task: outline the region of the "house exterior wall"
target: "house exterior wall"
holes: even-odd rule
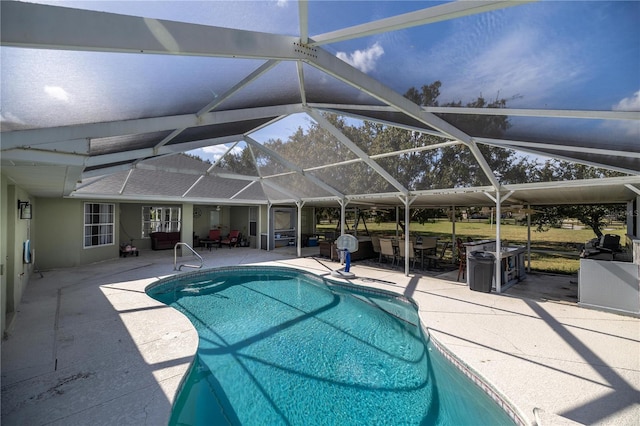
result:
[[[147,237],[143,238],[142,233],[142,210],[144,206],[180,207],[182,209],[181,236],[181,241],[191,245],[193,244],[192,237],[194,230],[193,209],[193,205],[189,204],[177,204],[161,202],[147,202],[143,203],[120,203],[116,209],[119,225],[116,231],[117,248],[121,244],[126,244],[131,242],[138,250],[151,250],[151,240]]]
[[[17,206],[18,200],[31,202],[34,216],[39,209],[34,198],[20,187],[12,183],[3,174],[0,179],[0,292],[0,330],[4,333],[9,330],[20,302],[34,269],[34,263],[24,263],[24,242],[30,239],[33,247],[33,238],[35,225],[33,220],[25,219],[20,219]]]
[[[315,232],[315,220],[314,216],[315,208],[306,207],[302,209],[301,216],[301,223],[300,227],[302,234],[311,234]]]
[[[7,331],[29,281],[34,272],[83,265],[119,257],[119,243],[127,243],[133,239],[133,244],[140,250],[151,250],[151,243],[148,238],[142,239],[142,205],[170,205],[162,202],[124,203],[101,200],[87,200],[33,197],[2,175],[0,192],[0,331]],[[105,246],[84,248],[84,202],[114,203],[115,207],[114,227],[114,244]],[[194,218],[192,204],[177,204],[182,210],[181,240],[191,245],[193,233],[208,236],[210,212],[218,206],[199,206],[202,212],[201,216]],[[221,210],[220,218],[225,231],[238,228],[244,234],[248,232],[249,206],[224,206]],[[33,213],[33,220],[19,219],[17,200],[30,201]],[[24,263],[23,247],[26,240],[31,241],[32,263]]]
[[[150,204],[132,203],[120,203],[120,204],[116,211],[118,212],[120,225],[116,233],[117,235],[118,243],[127,243],[131,242],[138,250],[144,250],[151,249],[151,240],[148,238],[142,238],[142,207]]]
[[[8,183],[4,176],[5,175],[0,175],[0,257],[0,331],[4,333],[6,329],[6,318],[7,278],[7,240],[8,230],[7,221],[8,212],[7,193]]]
[[[243,238],[247,238],[249,231],[248,227],[249,225],[249,208],[244,206],[231,206],[230,209],[230,223],[229,221],[230,230],[239,230],[242,234]]]
[[[34,239],[34,247],[37,253],[38,267],[42,270],[65,267],[72,267],[117,257],[119,256],[118,240],[119,218],[119,204],[115,203],[115,212],[114,225],[116,230],[113,245],[85,248],[83,247],[84,211],[84,203],[92,201],[84,200],[41,198],[38,201],[38,210],[34,212],[34,220],[38,230],[37,235]],[[109,203],[102,200],[95,202]]]
[[[194,208],[198,208],[201,214],[197,217],[193,217],[193,213],[192,211],[193,223],[193,232],[201,239],[206,239],[208,236],[210,228],[210,213],[212,209],[215,209],[215,206],[196,205]]]
[[[211,224],[211,212],[218,211],[219,222],[217,225],[221,225],[221,235],[226,236],[230,229],[230,206],[221,206],[219,212],[217,209],[218,205],[195,205],[191,205],[190,213],[183,212],[183,224],[187,222],[188,218],[191,218],[192,224],[192,233],[194,233],[201,239],[207,238],[209,232],[215,224]],[[200,210],[200,217],[193,217],[193,212],[196,207]],[[183,204],[183,209],[189,205]]]

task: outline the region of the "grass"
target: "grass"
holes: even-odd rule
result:
[[[574,229],[552,228],[544,232],[537,232],[532,226],[531,233],[531,270],[543,272],[569,274],[576,274],[579,269],[579,254],[585,242],[595,237],[594,232],[589,228],[581,228],[577,225]],[[455,224],[456,236],[465,239],[469,236],[475,240],[486,239],[495,239],[496,225],[484,220],[476,221],[462,221]],[[451,240],[452,232],[452,223],[446,220],[439,220],[423,224],[410,223],[410,233],[428,236],[437,236],[445,240]],[[513,224],[501,224],[501,240],[511,245],[527,246],[527,227]],[[367,222],[366,227],[369,233],[386,234],[396,234],[396,223],[381,223]],[[613,224],[603,232],[620,235],[624,242],[625,228],[620,224]],[[317,225],[317,230],[336,231],[336,223]],[[358,228],[359,233],[365,233],[365,227],[361,224]]]

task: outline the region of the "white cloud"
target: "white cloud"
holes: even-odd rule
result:
[[[203,152],[211,155],[217,158],[223,155],[230,147],[226,145],[214,145],[202,148]],[[229,152],[236,154],[242,152],[242,148],[237,145]]]
[[[3,131],[12,130],[17,130],[22,126],[27,124],[17,116],[10,112],[5,112],[0,114],[0,126]]]
[[[296,131],[300,128],[307,132],[312,124],[310,117],[303,113],[299,114],[293,114],[286,117],[260,129],[250,134],[251,137],[260,142],[265,142],[269,140],[274,140],[279,139],[286,143],[290,136],[294,135]]]
[[[545,21],[545,17],[530,13],[514,18],[505,11],[499,11],[478,18],[471,26],[468,21],[452,24],[461,26],[434,46],[428,55],[418,64],[430,77],[439,79],[443,83],[440,101],[444,102],[461,100],[466,103],[481,95],[488,99],[498,97],[508,99],[510,107],[519,107],[519,97],[527,106],[543,107],[560,92],[582,84],[587,76],[586,53],[581,41],[563,37],[550,25],[541,27],[539,23]]]
[[[505,34],[498,40],[479,49],[460,53],[461,57],[456,58],[458,66],[449,68],[448,77],[451,81],[446,81],[444,87],[450,87],[453,100],[461,99],[467,101],[481,95],[487,98],[520,96],[525,98],[528,105],[535,105],[542,102],[560,88],[577,83],[585,76],[581,63],[577,61],[566,41],[560,43],[548,39],[544,34],[519,28]],[[515,100],[509,105],[516,106]]]
[[[614,111],[640,111],[640,89],[630,97],[625,98],[612,107]]]
[[[277,6],[282,8],[287,6],[288,4],[288,0],[277,0],[276,3]]]
[[[605,133],[602,137],[608,137],[611,133],[618,134],[622,134],[630,138],[637,140],[640,138],[640,124],[635,120],[604,120],[600,127]],[[612,107],[612,110],[617,111],[640,111],[640,90],[629,97],[624,98]]]
[[[69,94],[62,87],[56,86],[50,86],[46,85],[44,88],[45,93],[51,97],[55,99],[67,102],[69,101]]]
[[[5,113],[0,113],[0,122],[5,123],[12,123],[25,124],[22,120],[10,112],[3,112]]]
[[[384,50],[380,44],[376,42],[373,46],[365,50],[357,50],[350,54],[343,52],[339,52],[335,55],[340,59],[348,63],[363,72],[367,73],[375,69],[378,59],[384,54]]]
[[[224,144],[220,145],[213,145],[186,152],[189,154],[194,155],[202,159],[211,161],[213,163],[219,159],[222,155],[226,153],[229,148],[230,144]],[[242,147],[236,145],[231,151],[231,153],[238,154],[242,152]]]

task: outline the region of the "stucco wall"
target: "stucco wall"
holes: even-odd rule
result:
[[[150,204],[130,203],[120,203],[118,208],[120,225],[116,232],[119,243],[127,243],[132,240],[133,245],[139,250],[144,250],[151,249],[151,240],[148,238],[142,238],[142,207]]]
[[[193,232],[202,239],[206,239],[208,236],[210,228],[210,212],[216,209],[216,206],[204,205],[196,205],[199,210],[199,217],[193,217],[193,211],[192,209],[193,225]],[[222,221],[224,215],[221,211],[220,217]]]
[[[3,174],[1,179],[0,200],[1,211],[0,228],[1,233],[0,252],[1,287],[0,292],[0,329],[4,332],[10,328],[12,320],[34,269],[32,263],[24,263],[24,243],[34,235],[35,226],[32,220],[20,219],[17,206],[18,200],[31,202],[33,210],[37,212],[37,204],[34,198],[21,188],[9,182]]]
[[[113,245],[87,248],[83,248],[83,232],[84,222],[83,218],[84,206],[83,200],[40,198],[37,202],[37,208],[34,212],[34,221],[39,232],[35,235],[33,244],[37,254],[37,264],[40,270],[45,270],[53,268],[70,267],[91,263],[119,256],[118,241],[118,233],[119,223],[118,206],[116,202],[116,213],[115,217],[116,237]]]
[[[249,222],[249,208],[243,206],[241,207],[230,207],[230,215],[229,230],[239,230],[245,238],[248,237],[249,229],[248,230]]]
[[[7,244],[6,240],[7,232],[7,181],[4,175],[0,175],[0,236],[2,236],[0,239],[0,331],[4,332],[6,328],[5,322],[6,312],[7,282],[6,275],[6,262]]]
[[[315,229],[314,224],[315,226],[315,220],[314,216],[315,208],[303,208],[301,214],[301,222],[302,222],[300,227],[302,234],[309,234],[313,233]]]

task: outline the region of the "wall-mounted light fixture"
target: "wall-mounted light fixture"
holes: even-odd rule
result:
[[[18,200],[18,209],[20,213],[20,219],[32,219],[32,207],[29,201],[24,201]]]

